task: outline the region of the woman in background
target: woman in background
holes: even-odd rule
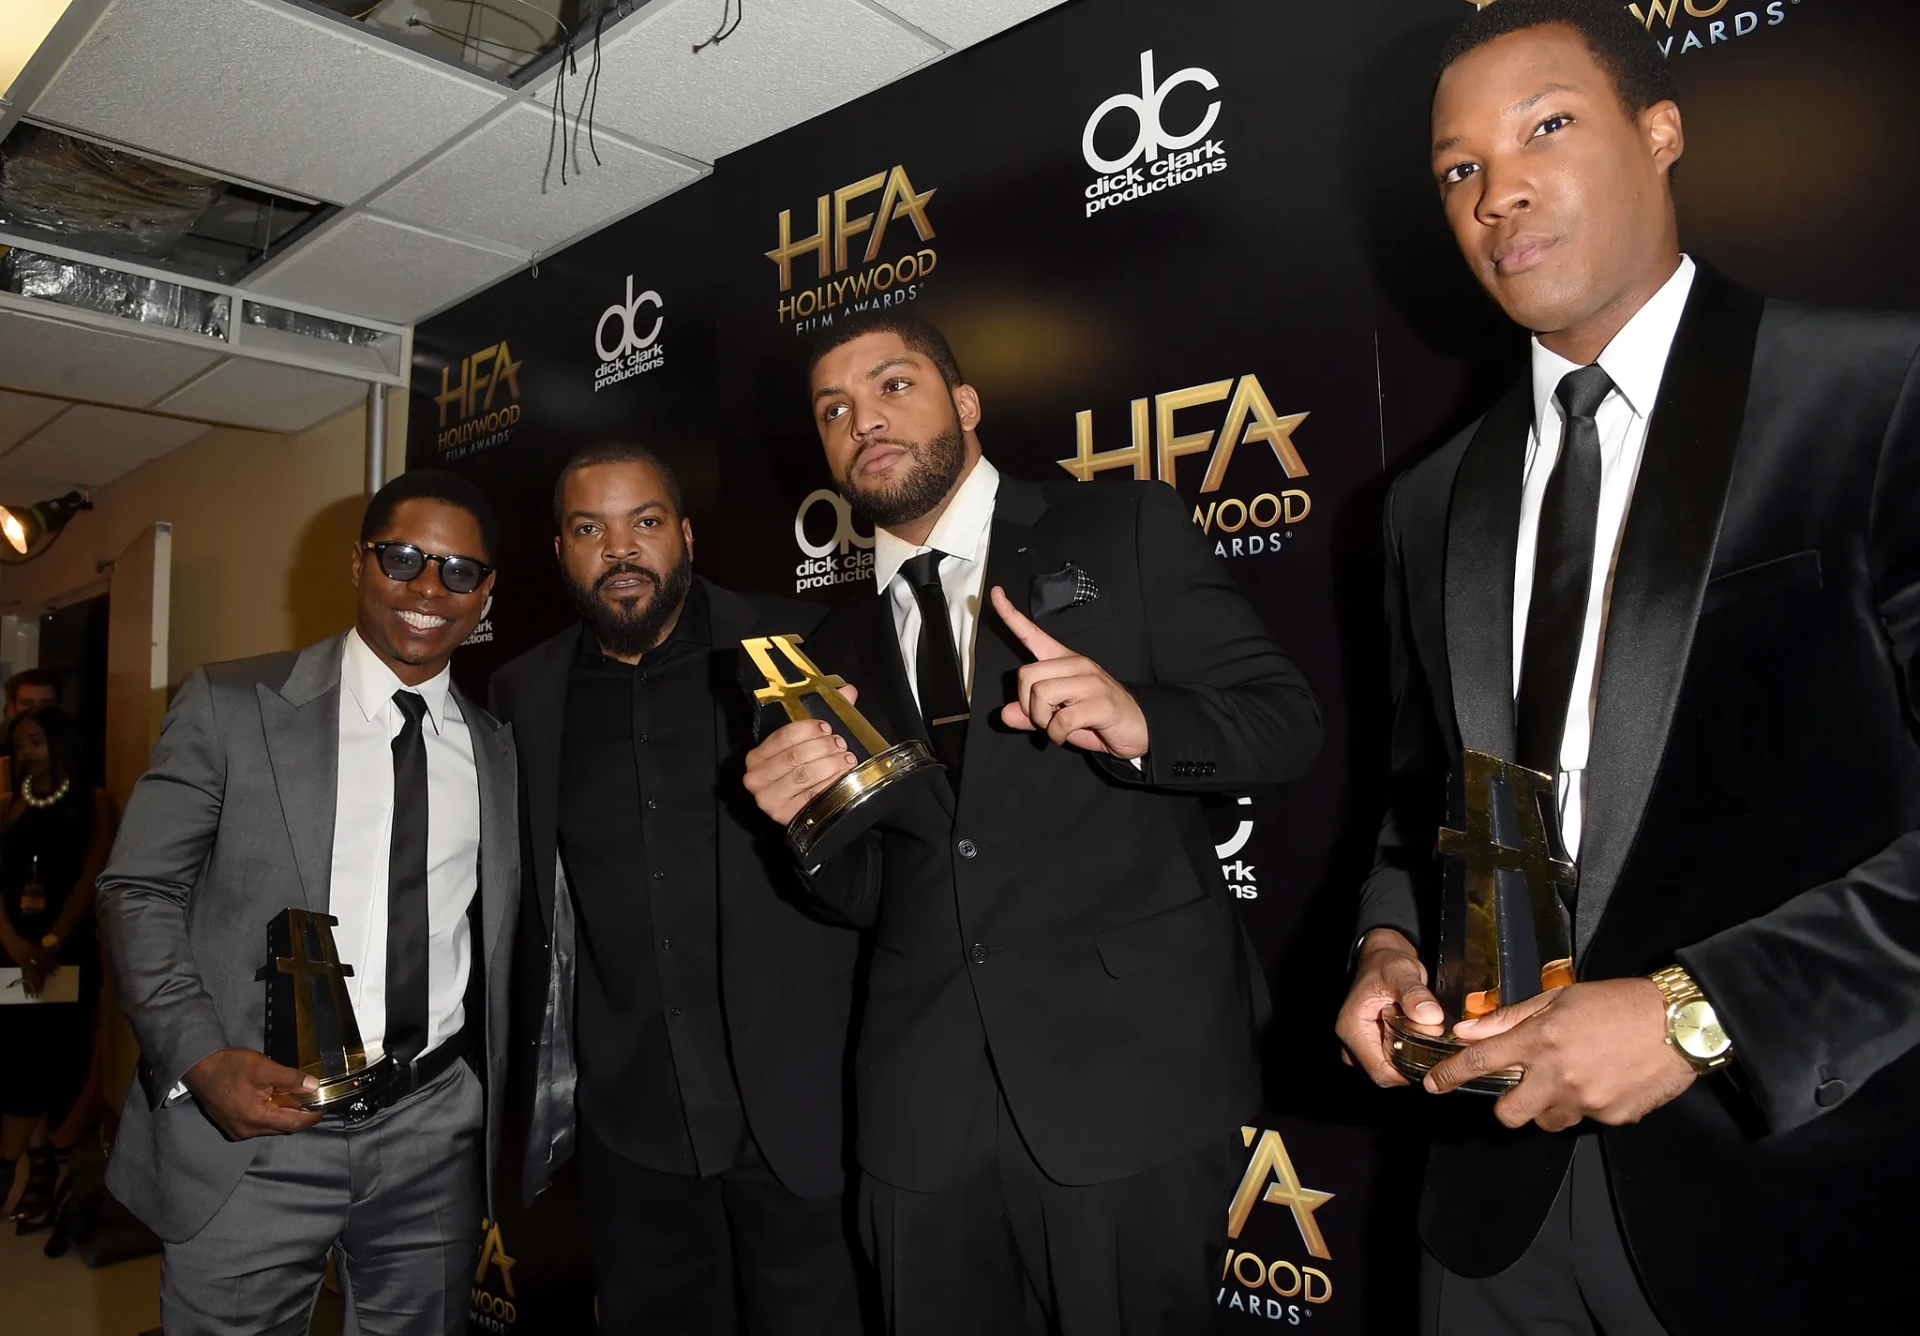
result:
[[[76,1000],[0,1006],[0,1201],[14,1182],[17,1160],[24,1151],[29,1163],[27,1181],[13,1214],[23,1233],[43,1225],[54,1209],[63,1160],[86,1129],[67,1116],[86,1082],[93,1051],[93,1021],[102,975],[93,924],[94,882],[104,864],[113,837],[114,811],[106,792],[88,786],[80,770],[78,733],[72,717],[53,705],[8,721],[7,738],[13,757],[13,790],[0,829],[0,964],[19,968],[19,985],[31,996],[67,996]]]

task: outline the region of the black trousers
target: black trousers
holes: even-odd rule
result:
[[[898,1336],[1015,1336],[1024,1333],[1076,1336],[1182,1336],[1216,1329],[1215,1284],[1226,1247],[1226,1211],[1236,1178],[1234,1129],[1225,1129],[1216,1146],[1172,1158],[1136,1175],[1087,1186],[1065,1186],[1048,1178],[1022,1140],[986,1062],[960,1173],[951,1185],[932,1193],[908,1191],[863,1174],[860,1207],[862,1236],[876,1264],[887,1330]]]
[[[1573,1159],[1552,1209],[1528,1250],[1508,1269],[1489,1278],[1464,1278],[1448,1271],[1430,1254],[1424,1256],[1422,1282],[1422,1332],[1427,1336],[1667,1336],[1636,1275],[1617,1221],[1598,1134],[1580,1134]]]
[[[611,1336],[818,1336],[858,1333],[861,1327],[853,1248],[842,1196],[809,1201],[787,1191],[751,1144],[732,1168],[706,1179],[645,1168],[607,1148],[582,1124],[580,1150],[584,1205],[596,1282],[599,1330]]]

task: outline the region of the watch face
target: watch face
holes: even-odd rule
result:
[[[1703,1062],[1722,1055],[1732,1043],[1718,1020],[1714,1008],[1703,999],[1685,1003],[1675,1011],[1672,1021],[1672,1034],[1675,1044],[1690,1057]]]

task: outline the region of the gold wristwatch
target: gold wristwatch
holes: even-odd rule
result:
[[[1726,1066],[1734,1057],[1732,1041],[1721,1024],[1713,1006],[1687,971],[1679,965],[1672,965],[1649,976],[1660,990],[1666,1002],[1667,1039],[1700,1073],[1710,1072]]]

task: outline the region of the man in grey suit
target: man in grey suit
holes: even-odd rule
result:
[[[447,660],[483,616],[493,583],[495,523],[485,498],[464,478],[421,470],[392,481],[370,501],[351,560],[358,607],[353,630],[305,649],[206,667],[187,678],[169,712],[149,768],[134,789],[99,891],[99,910],[124,1006],[144,1051],[109,1170],[109,1188],[165,1241],[161,1309],[168,1334],[304,1332],[330,1255],[339,1265],[350,1332],[420,1334],[465,1331],[472,1267],[496,1163],[506,1059],[507,978],[519,885],[512,734],[451,684]],[[266,925],[289,906],[329,915],[364,1042],[395,1061],[396,1079],[366,1107],[326,1115],[291,1106],[314,1079],[264,1055]]]

